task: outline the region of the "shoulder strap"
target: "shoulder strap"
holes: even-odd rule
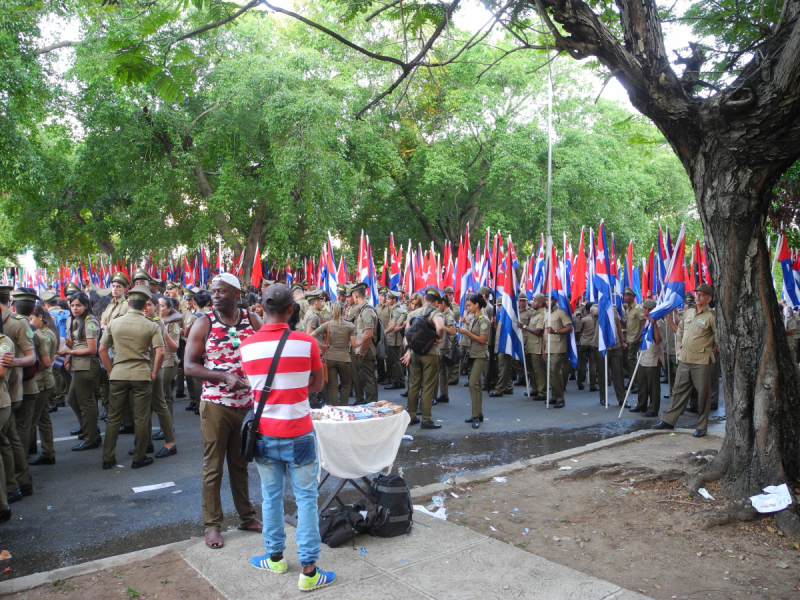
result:
[[[261,416],[274,379],[281,354],[288,338],[292,331],[287,328],[283,333],[273,356],[272,361],[268,375],[264,385],[261,390],[259,402],[254,418],[256,424],[260,423]]]

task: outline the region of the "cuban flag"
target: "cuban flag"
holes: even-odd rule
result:
[[[370,297],[369,299],[370,303],[373,307],[377,306],[379,302],[377,281],[376,272],[373,259],[371,247],[368,236],[366,236],[366,242],[368,266],[368,275],[366,281],[370,293]]]
[[[533,290],[533,272],[535,268],[535,257],[530,256],[526,264],[525,273],[524,271],[522,282],[526,296],[529,302],[532,301],[534,293]]]
[[[287,262],[285,270],[285,284],[291,288],[294,280],[293,274],[291,266],[289,257],[287,255]]]
[[[573,327],[573,331],[568,336],[567,354],[573,368],[577,368],[578,363],[577,350],[570,306],[569,299],[565,288],[563,282],[561,270],[559,266],[556,250],[552,244],[552,240],[548,237],[548,245],[551,250],[551,261],[548,276],[548,285],[549,291],[548,295],[556,298],[559,308],[567,314]]]
[[[201,287],[204,287],[210,278],[210,270],[205,249],[204,247],[201,247],[201,256],[200,275]]]
[[[606,239],[604,221],[601,220],[598,232],[595,267],[595,285],[597,292],[598,316],[598,326],[599,330],[598,341],[598,350],[605,356],[607,349],[612,347],[616,344],[615,325],[615,316],[606,250]]]
[[[476,260],[480,261],[476,264],[479,270],[476,285],[479,287],[488,286],[489,270],[491,262],[491,257],[489,247],[490,243],[489,234],[489,230],[487,227],[484,251],[482,258],[478,259],[480,248],[480,243],[476,251]]]
[[[545,246],[544,235],[540,233],[540,242],[537,254],[533,271],[532,294],[529,299],[532,299],[532,295],[540,293],[544,290],[545,280]]]
[[[597,302],[597,295],[594,281],[595,277],[596,260],[595,247],[595,240],[592,228],[590,228],[589,245],[589,253],[587,267],[587,297],[588,301],[595,303]]]
[[[785,235],[780,235],[780,239],[778,243],[778,249],[777,260],[781,265],[783,277],[783,298],[792,306],[796,306],[800,304],[798,291],[793,272],[792,263],[792,258]]]
[[[390,258],[389,287],[391,291],[399,291],[399,288],[401,280],[401,271],[393,240],[393,233],[390,233]]]
[[[336,264],[334,258],[332,241],[330,233],[328,231],[328,238],[326,246],[323,251],[324,264],[322,264],[321,275],[321,282],[323,289],[327,292],[331,299],[335,299],[337,292],[336,288],[338,284]]]
[[[516,277],[513,265],[514,250],[510,235],[508,241],[508,253],[505,258],[505,270],[503,282],[503,292],[501,296],[501,302],[498,314],[498,352],[509,355],[521,361],[525,361],[522,331],[517,325],[519,319],[518,310]]]
[[[672,254],[663,287],[656,307],[650,311],[650,316],[654,321],[661,319],[674,310],[684,305],[685,285],[685,230],[683,224],[681,229]],[[643,329],[640,349],[645,350],[654,344],[652,328],[652,324],[648,321]]]

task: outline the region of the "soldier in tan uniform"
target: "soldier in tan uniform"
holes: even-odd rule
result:
[[[125,298],[125,293],[130,285],[127,276],[121,272],[115,272],[110,281],[111,301],[103,312],[100,318],[101,327],[104,331],[108,324],[115,318],[124,314],[128,309],[128,304]],[[123,414],[123,423],[119,433],[130,434],[134,432],[132,408],[127,402]],[[101,387],[110,395],[108,383],[108,374],[104,369],[100,371]],[[107,413],[108,403],[108,396],[100,398]]]
[[[577,383],[579,391],[584,389],[584,383],[586,380],[588,362],[588,380],[590,388],[589,391],[597,391],[597,380],[596,347],[593,346],[596,321],[591,315],[590,310],[594,303],[588,302],[585,307],[585,315],[580,318],[580,337],[577,338],[578,344],[578,379]]]
[[[305,293],[305,299],[308,304],[308,308],[305,314],[304,322],[299,325],[302,331],[310,335],[323,324],[328,321],[327,311],[324,310],[323,290],[315,290]],[[322,401],[328,402],[328,391],[326,387],[320,392],[309,392],[309,401],[312,408],[319,408]]]
[[[100,347],[100,356],[109,374],[111,394],[109,406],[108,423],[103,455],[103,470],[110,470],[116,465],[116,448],[118,429],[122,419],[122,408],[128,394],[132,397],[136,432],[132,468],[136,469],[152,464],[153,459],[145,455],[150,441],[150,433],[147,429],[150,421],[151,406],[150,395],[163,360],[163,338],[157,324],[147,319],[142,312],[148,299],[153,298],[148,286],[135,286],[128,294],[129,309],[127,313],[111,322],[102,337]],[[114,359],[113,368],[109,354],[109,348],[114,348]],[[150,347],[155,348],[155,360],[151,363]]]
[[[456,327],[460,320],[460,306],[455,300],[454,289],[450,286],[446,286],[443,291],[445,296],[449,300],[450,310],[452,313],[454,323]],[[452,361],[448,364],[449,378],[449,385],[451,386],[458,385],[460,372],[460,361]],[[457,345],[457,341],[455,338],[452,343]]]
[[[625,365],[627,369],[627,375],[629,379],[632,377],[636,366],[638,355],[638,351],[641,340],[641,331],[645,320],[641,305],[636,304],[636,295],[630,287],[624,289],[623,300],[626,308],[624,317],[621,323],[625,331],[625,341],[627,345],[625,349]],[[631,393],[637,393],[639,381],[634,381],[634,387],[631,389]]]
[[[388,327],[391,320],[392,310],[388,303],[388,289],[386,286],[379,288],[379,303],[374,308],[380,321],[383,325],[384,333]],[[390,382],[389,372],[387,366],[387,359],[380,359],[376,357],[378,380],[378,385],[388,385]]]
[[[376,402],[378,398],[375,371],[375,361],[376,347],[373,335],[378,317],[376,312],[368,303],[366,299],[366,284],[360,283],[353,287],[351,291],[354,303],[349,315],[353,317],[353,322],[356,327],[356,339],[357,345],[355,351],[358,362],[358,378],[365,396],[363,400],[357,396],[356,404]]]
[[[14,359],[15,348],[12,340],[0,332],[0,431],[5,430],[7,422],[13,419],[8,383],[8,379],[11,369],[10,364]],[[0,524],[11,519],[11,511],[9,507],[8,497],[11,490],[7,489],[6,477],[5,452],[0,454]],[[20,490],[17,500],[21,499],[22,495]],[[13,464],[9,466],[13,473]]]
[[[297,303],[299,307],[299,315],[300,319],[296,327],[297,331],[304,331],[303,326],[306,314],[309,308],[309,301],[305,298],[304,289],[302,283],[297,282],[292,284],[291,288],[295,303]]]
[[[550,383],[552,390],[555,409],[565,407],[564,390],[565,386],[563,376],[565,368],[564,363],[567,359],[568,339],[569,334],[573,331],[573,327],[570,316],[559,308],[556,297],[550,297],[550,313],[545,319],[545,330],[546,334],[542,352],[545,358],[549,350],[550,370]]]
[[[166,333],[166,325],[160,317],[160,313],[158,305],[158,298],[165,299],[163,295],[158,296],[147,300],[143,312],[146,318],[158,325],[162,340],[164,341],[162,362],[162,366],[153,382],[150,398],[151,406],[151,411],[147,426],[148,434],[152,429],[152,413],[156,413],[159,421],[160,431],[151,438],[155,440],[164,439],[166,444],[154,457],[161,458],[177,454],[172,417],[164,395],[163,364],[167,356],[177,349],[177,345]],[[151,346],[150,351],[151,368],[157,358],[157,350]],[[148,444],[147,452],[154,452],[153,444]],[[135,450],[131,450],[128,455],[133,455]]]
[[[407,312],[406,308],[399,303],[402,293],[389,290],[387,294],[387,301],[392,314],[388,325],[385,330],[389,351],[389,356],[387,360],[388,375],[391,382],[383,389],[405,389],[405,378],[403,366],[400,360],[403,353],[403,335]]]
[[[610,372],[610,378],[614,388],[615,395],[618,401],[618,405],[622,405],[624,401],[626,392],[623,379],[623,351],[626,346],[624,339],[619,315],[615,306],[613,308],[615,323],[614,322],[615,340],[614,345],[606,348],[606,357],[599,350],[599,345],[598,306],[594,305],[590,312],[593,317],[595,327],[592,345],[596,353],[595,357],[597,368],[600,404],[605,406],[606,398],[606,384],[608,375],[607,371]],[[609,394],[609,404],[612,398]],[[608,365],[608,370],[606,370],[606,361]]]
[[[35,409],[32,422],[34,427],[38,427],[41,437],[42,454],[34,459],[29,460],[29,465],[55,465],[55,453],[53,429],[49,411],[50,403],[55,387],[55,382],[52,365],[56,358],[59,344],[59,336],[51,315],[43,305],[35,306],[33,313],[29,318],[30,324],[44,335],[45,341],[43,352],[40,358],[44,369],[37,374],[37,385],[40,391],[36,398]],[[30,436],[32,445],[36,448],[35,433],[33,429]]]
[[[535,401],[542,401],[546,399],[547,388],[546,359],[543,355],[542,351],[545,322],[545,314],[544,305],[547,298],[542,294],[535,294],[531,307],[528,307],[524,313],[520,315],[518,325],[525,333],[525,351],[529,358],[532,368],[532,376],[530,380],[530,393],[524,393]]]
[[[719,385],[713,379],[716,372],[716,354],[718,350],[717,330],[715,314],[708,306],[713,294],[712,288],[706,284],[701,284],[695,291],[696,306],[685,311],[684,317],[678,326],[677,343],[680,361],[678,367],[669,410],[662,415],[662,419],[653,429],[672,429],[689,402],[693,386],[697,389],[699,413],[694,437],[702,437],[706,435],[710,408],[709,400],[711,385]]]
[[[444,327],[445,335],[439,345],[438,386],[440,394],[436,398],[436,391],[434,397],[433,404],[440,402],[445,403],[449,403],[449,383],[451,372],[451,368],[454,362],[450,356],[452,348],[456,343],[455,339],[456,329],[456,322],[447,296],[445,295],[441,300],[439,304],[439,310],[442,314],[444,319]]]

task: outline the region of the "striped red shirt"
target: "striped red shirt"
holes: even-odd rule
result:
[[[308,382],[311,371],[323,368],[318,343],[310,336],[297,331],[292,331],[282,351],[270,394],[264,407],[258,431],[263,435],[286,438],[302,436],[312,431],[313,427],[308,399]],[[283,331],[288,328],[287,324],[265,325],[258,332],[241,343],[242,365],[252,388],[254,406],[260,402],[260,390],[264,385],[272,363],[272,359]]]

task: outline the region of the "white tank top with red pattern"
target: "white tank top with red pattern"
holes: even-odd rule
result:
[[[241,353],[239,349],[241,342],[256,333],[251,324],[248,312],[240,309],[237,323],[233,326],[227,326],[220,321],[214,310],[206,315],[210,321],[210,328],[205,344],[204,365],[208,370],[230,372],[247,379],[242,367]],[[252,391],[248,388],[231,392],[224,382],[210,382],[204,381],[201,400],[233,407],[248,407],[252,405]]]

